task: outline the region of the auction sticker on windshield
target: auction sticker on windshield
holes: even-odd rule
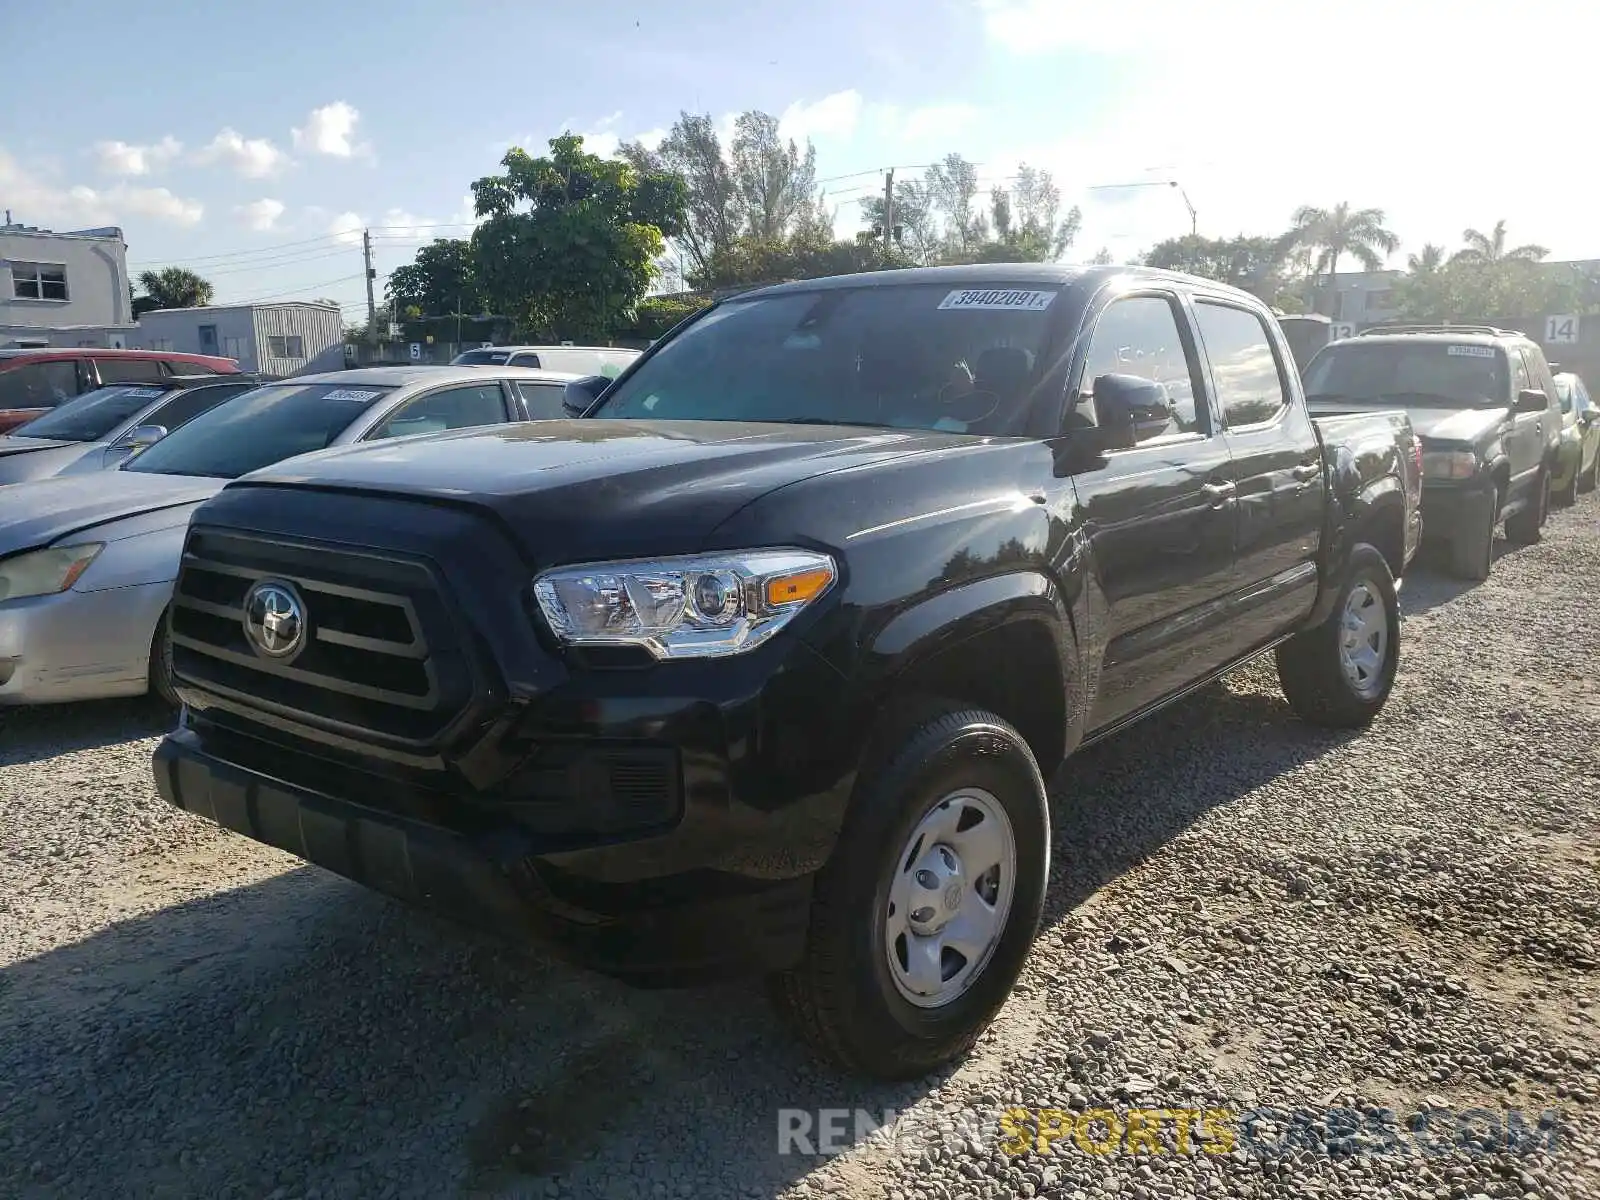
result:
[[[126,397],[135,398],[156,398],[164,394],[163,389],[150,387],[134,387],[122,389],[120,394]]]
[[[1447,355],[1454,356],[1463,356],[1489,358],[1495,357],[1496,351],[1491,347],[1471,345],[1452,345],[1447,348]]]
[[[323,396],[323,400],[336,401],[368,401],[380,395],[382,391],[370,390],[341,389],[328,392]]]
[[[1041,311],[1049,307],[1057,293],[1051,290],[958,289],[949,293],[939,305],[939,310],[1006,310]]]

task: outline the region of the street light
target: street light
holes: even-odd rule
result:
[[[1156,180],[1110,185],[1097,185],[1087,190],[1112,190],[1147,187],[1168,186],[1178,191],[1191,218],[1191,235],[1197,235],[1197,215],[1196,210],[1186,192],[1177,180]]]

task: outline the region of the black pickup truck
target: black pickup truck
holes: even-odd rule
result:
[[[1400,406],[1408,415],[1423,446],[1423,521],[1427,542],[1445,549],[1451,572],[1465,579],[1482,580],[1490,574],[1495,529],[1503,522],[1508,542],[1521,545],[1538,542],[1548,517],[1562,422],[1558,392],[1548,364],[1538,344],[1521,333],[1492,327],[1404,325],[1373,328],[1356,337],[1328,343],[1307,364],[1302,376],[1311,411],[1317,418]]]
[[[399,898],[517,938],[538,938],[586,964],[645,985],[757,970],[817,1048],[848,1068],[880,1077],[917,1076],[964,1053],[1006,1000],[1035,934],[1051,862],[1046,781],[1067,755],[1269,650],[1293,709],[1312,723],[1358,728],[1380,712],[1395,680],[1400,630],[1395,585],[1417,545],[1415,440],[1402,413],[1311,420],[1282,335],[1268,310],[1246,293],[1165,271],[1030,264],[888,272],[786,284],[722,301],[681,324],[614,380],[574,384],[582,419],[397,440],[378,451],[322,451],[234,481],[193,517],[171,611],[173,677],[186,711],[154,755],[156,785],[169,802]]]

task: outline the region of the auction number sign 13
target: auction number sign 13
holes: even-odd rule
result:
[[[1547,316],[1543,341],[1548,344],[1570,344],[1578,342],[1579,317],[1576,315],[1565,314]]]

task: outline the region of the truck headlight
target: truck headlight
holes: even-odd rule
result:
[[[725,656],[750,650],[768,640],[831,588],[837,578],[837,566],[829,555],[799,549],[777,549],[572,565],[544,571],[534,580],[534,596],[556,639],[568,646],[639,646],[660,660]]]
[[[0,561],[0,601],[20,598],[55,594],[65,591],[73,585],[104,548],[104,543],[88,543],[34,551]]]
[[[1479,462],[1476,455],[1469,451],[1425,451],[1422,457],[1423,476],[1430,479],[1457,480],[1472,478],[1478,472]]]

